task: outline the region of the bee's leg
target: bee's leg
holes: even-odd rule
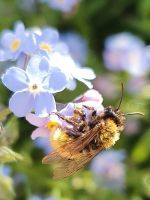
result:
[[[69,128],[65,127],[65,131],[69,136],[73,136],[77,137],[82,135],[82,132],[80,132],[76,130]]]
[[[55,113],[57,116],[66,122],[72,125],[74,127],[72,129],[75,131],[81,132],[87,124],[85,121],[81,120],[79,121],[81,122],[76,122],[74,118],[68,118],[63,115],[59,113]]]
[[[68,118],[61,114],[56,112],[55,114],[61,119],[66,122],[74,126],[77,125],[78,125],[75,121],[70,118]]]
[[[74,115],[80,117],[82,121],[83,119],[83,122],[86,118],[86,115],[84,111],[82,109],[78,108],[77,107],[74,111]]]

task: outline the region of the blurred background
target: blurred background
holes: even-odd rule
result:
[[[51,166],[42,165],[41,160],[50,150],[49,140],[39,139],[32,141],[30,135],[35,128],[22,118],[17,118],[11,114],[5,119],[1,116],[0,151],[0,200],[74,200],[78,199],[83,200],[114,200],[146,200],[150,199],[150,95],[150,0],[118,0],[114,1],[108,0],[25,0],[0,0],[0,31],[2,32],[6,29],[14,30],[14,26],[17,21],[22,21],[26,28],[36,28],[51,27],[56,28],[59,32],[61,40],[66,43],[73,58],[83,66],[87,66],[93,69],[98,77],[93,81],[94,89],[98,90],[102,95],[104,99],[104,106],[112,105],[117,106],[121,93],[121,83],[124,83],[124,95],[121,109],[124,113],[137,111],[144,112],[145,116],[128,116],[125,129],[116,145],[111,149],[103,152],[96,157],[85,167],[78,172],[73,176],[60,181],[56,181],[52,179],[52,171]],[[86,86],[78,83],[77,88],[73,91],[66,90],[62,93],[56,94],[56,101],[65,103],[71,101],[78,96],[87,90]],[[1,83],[0,86],[0,105],[1,109],[8,106],[8,100],[11,94]],[[0,73],[3,73],[8,66],[12,65],[12,62],[0,62]]]

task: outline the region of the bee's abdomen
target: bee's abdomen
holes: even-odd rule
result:
[[[117,125],[113,119],[109,118],[104,120],[103,121],[101,124],[100,132],[99,136],[100,140],[100,145],[102,145],[104,149],[105,149],[109,148],[115,144],[118,139],[119,141],[120,134],[119,129]]]

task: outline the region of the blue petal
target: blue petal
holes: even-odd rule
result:
[[[44,76],[46,76],[48,74],[49,70],[49,63],[47,58],[45,57],[37,56],[35,56],[30,59],[32,60],[30,60],[28,65],[26,71],[28,75],[31,79],[32,81],[33,77],[35,80],[35,77],[40,80],[42,80]]]
[[[40,73],[44,74],[42,75],[47,75],[47,73],[48,73],[50,68],[49,65],[48,59],[45,57],[43,57],[40,62],[39,67]]]
[[[13,42],[11,41],[15,39],[15,35],[11,32],[6,30],[6,31],[3,32],[1,38],[1,43],[2,47],[9,49],[10,49],[10,44]]]
[[[1,49],[0,50],[0,61],[3,61],[1,62],[8,60],[9,57],[7,55],[6,51],[5,51]]]
[[[25,34],[25,29],[24,25],[21,21],[17,21],[15,24],[15,28],[13,29],[15,29],[15,33],[18,34]]]
[[[27,91],[20,91],[18,92],[17,92],[10,98],[9,105],[10,110],[18,117],[22,117],[26,116],[29,112],[31,112],[34,106],[34,98],[32,94],[31,94]]]
[[[40,94],[35,97],[35,112],[38,116],[43,117],[45,117],[49,115],[52,111],[56,111],[56,105],[55,100],[52,94],[48,92],[41,92]]]
[[[52,28],[45,28],[42,33],[41,39],[42,37],[43,41],[46,41],[53,44],[57,42],[59,38],[59,34],[57,30]]]
[[[45,78],[43,82],[43,86],[44,88],[49,90],[52,94],[53,93],[59,92],[65,89],[67,84],[68,84],[68,80],[65,74],[58,68],[52,68],[51,71],[51,73]]]
[[[1,79],[2,79],[3,84],[10,90],[14,92],[22,90],[26,88],[27,88],[28,78],[24,70],[21,69],[16,67],[12,67],[7,70],[5,74],[3,74]]]

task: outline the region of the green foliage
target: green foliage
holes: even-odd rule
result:
[[[0,163],[3,164],[3,163],[15,161],[22,160],[22,157],[18,154],[13,151],[9,148],[5,146],[1,146],[0,149]]]
[[[0,175],[0,199],[2,200],[6,200],[10,199],[8,200],[13,200],[15,196],[14,190],[13,187],[12,179],[9,177],[7,177]]]
[[[133,151],[131,156],[132,156],[133,161],[138,162],[136,163],[140,163],[144,162],[149,159],[150,151],[150,129],[144,134],[143,134],[139,141],[138,141],[134,147]]]

